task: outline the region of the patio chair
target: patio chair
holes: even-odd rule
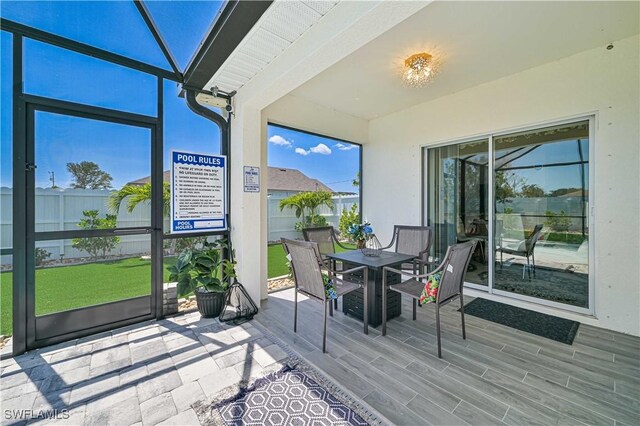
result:
[[[397,253],[407,254],[416,256],[410,267],[414,273],[423,269],[434,262],[429,262],[429,252],[433,239],[433,227],[426,226],[394,225],[394,228],[392,240],[389,245],[382,248],[384,250],[390,248],[395,245],[394,251]],[[402,265],[402,269],[405,269],[405,265]]]
[[[281,240],[286,254],[291,262],[295,286],[294,307],[294,332],[297,332],[297,301],[299,292],[323,304],[323,352],[326,352],[327,305],[331,306],[331,299],[327,295],[323,278],[323,269],[327,269],[335,289],[335,293],[338,297],[363,287],[364,313],[364,333],[368,334],[368,291],[368,268],[365,266],[339,271],[329,268],[322,260],[317,243],[292,240],[282,238]],[[340,275],[351,274],[362,271],[362,283],[337,277]]]
[[[330,268],[335,270],[337,267],[336,260],[327,258],[327,254],[335,254],[335,245],[337,245],[343,249],[347,250],[351,250],[353,249],[343,245],[338,241],[333,225],[324,227],[306,228],[302,230],[304,239],[306,241],[316,242],[318,245],[319,251],[324,263]],[[338,300],[335,299],[333,308],[338,309]]]
[[[543,228],[543,224],[537,224],[529,236],[524,240],[518,242],[516,246],[501,246],[496,249],[500,252],[501,269],[503,264],[503,253],[525,257],[527,261],[527,264],[523,266],[522,278],[524,279],[525,269],[527,269],[529,278],[531,278],[531,265],[533,265],[533,274],[535,278],[535,261],[534,250]]]
[[[435,270],[425,274],[409,274],[400,270],[388,267],[383,268],[383,282],[382,289],[386,288],[387,276],[388,272],[400,273],[411,278],[399,284],[389,286],[389,289],[411,297],[414,303],[413,320],[416,320],[415,302],[420,299],[427,277],[439,272],[441,275],[435,303],[436,317],[436,327],[438,350],[438,357],[441,358],[440,307],[445,305],[459,297],[462,323],[462,338],[466,339],[464,316],[463,287],[464,283],[464,277],[476,245],[476,240],[449,246],[442,262]],[[386,335],[386,291],[382,291],[382,336]]]

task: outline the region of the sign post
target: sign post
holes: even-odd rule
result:
[[[207,231],[227,229],[226,216],[227,207],[226,186],[226,156],[176,151],[171,151],[171,233],[198,233]]]

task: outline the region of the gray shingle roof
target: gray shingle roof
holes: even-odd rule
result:
[[[310,178],[296,169],[272,167],[268,167],[267,185],[269,191],[288,191],[292,192],[315,191],[320,190],[333,192],[333,190],[318,180]],[[128,184],[135,185],[144,185],[150,181],[150,177],[148,176],[143,178],[128,182]],[[163,179],[166,183],[170,181],[170,171],[163,171]]]

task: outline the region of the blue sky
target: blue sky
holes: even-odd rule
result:
[[[275,167],[282,167],[298,169],[308,176],[320,180],[335,191],[346,192],[358,192],[358,188],[353,186],[352,182],[355,178],[359,170],[359,145],[351,144],[333,139],[313,135],[276,126],[270,125],[268,129],[268,165]]]
[[[38,113],[36,119],[36,186],[50,187],[49,172],[54,172],[57,186],[68,187],[73,179],[66,169],[67,162],[93,161],[113,176],[113,186],[117,188],[128,182],[150,174],[150,135],[145,129],[47,113]],[[26,93],[147,115],[156,116],[156,80],[153,76],[25,38],[24,52]],[[1,2],[1,12],[3,17],[168,69],[169,66],[131,1],[83,2]],[[359,158],[358,147],[328,139],[280,128],[270,127],[269,138],[283,138],[281,144],[269,143],[269,165],[296,168],[311,177],[319,179],[337,191],[358,192],[352,184],[358,170]],[[146,1],[147,5],[181,68],[185,67],[219,10],[221,2],[203,1]],[[218,153],[220,148],[220,132],[215,124],[192,113],[178,95],[176,83],[165,81],[165,148],[163,169],[168,170],[170,149],[212,153]],[[11,133],[11,35],[2,31],[0,42],[1,80],[0,186],[12,186]]]
[[[156,77],[32,40],[24,39],[25,92],[53,98],[148,115],[156,116]],[[129,181],[150,175],[150,141],[147,130],[102,122],[40,113],[36,120],[37,160],[36,186],[50,187],[48,171],[55,172],[57,186],[67,186],[72,180],[66,169],[66,162],[87,160],[95,162],[114,177],[113,184],[115,188]],[[7,2],[2,0],[1,16],[32,26],[169,69],[163,56],[131,1],[91,2]],[[221,2],[149,2],[149,7],[181,66],[186,65],[219,8]],[[177,97],[178,89],[174,82],[164,81],[165,104],[165,169],[168,169],[169,149],[218,153],[220,148],[220,133],[217,125],[191,112],[182,98]],[[12,186],[11,34],[2,31],[0,38],[1,89],[0,106],[0,186]],[[170,21],[169,16],[180,18]]]

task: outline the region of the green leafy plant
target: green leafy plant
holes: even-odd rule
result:
[[[316,214],[311,214],[306,216],[304,222],[297,222],[295,225],[295,230],[300,231],[306,228],[320,227],[329,226],[329,224],[327,220],[324,216]]]
[[[136,185],[128,184],[111,195],[108,203],[110,208],[114,213],[118,213],[124,200],[127,199],[126,208],[129,213],[133,212],[137,205],[141,203],[151,203],[151,183],[146,183],[142,185]],[[167,218],[170,214],[170,204],[171,200],[170,185],[168,182],[163,182],[163,215]]]
[[[36,266],[43,266],[47,259],[51,258],[51,253],[45,249],[38,247],[35,250],[35,262]]]
[[[316,210],[321,206],[325,206],[333,210],[334,206],[332,198],[332,193],[327,191],[311,191],[309,192],[303,192],[295,194],[280,201],[279,206],[281,211],[287,208],[293,209],[297,218],[302,218],[302,227],[315,226],[326,226],[326,221],[318,218],[323,216],[318,215]]]
[[[545,224],[554,231],[559,232],[567,232],[571,224],[571,220],[563,210],[559,214],[548,210],[545,214],[546,217]]]
[[[353,203],[350,210],[344,209],[339,220],[339,231],[342,236],[349,236],[349,230],[352,226],[360,224],[360,216],[358,210],[358,205]]]
[[[72,246],[77,249],[88,253],[93,258],[101,257],[105,258],[120,242],[120,238],[116,236],[102,236],[104,237],[74,238],[72,241]],[[83,217],[78,224],[78,228],[86,230],[105,229],[112,229],[116,227],[117,215],[106,214],[104,218],[100,218],[97,210],[84,210]]]
[[[177,288],[179,296],[184,296],[192,292],[200,291],[221,293],[227,290],[229,284],[228,279],[236,276],[235,271],[235,263],[230,260],[223,257],[223,251],[229,248],[226,240],[217,240],[213,242],[205,241],[201,248],[187,248],[180,253],[175,264],[168,267],[170,274],[169,280],[178,282]]]

